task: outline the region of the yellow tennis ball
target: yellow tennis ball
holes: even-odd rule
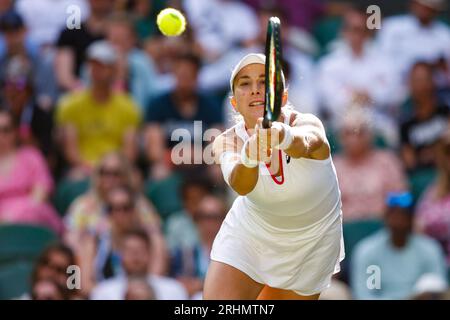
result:
[[[159,13],[157,17],[157,24],[160,30],[164,35],[169,36],[177,36],[184,32],[186,25],[186,20],[181,12],[173,8],[166,8]]]

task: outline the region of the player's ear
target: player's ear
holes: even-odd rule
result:
[[[234,96],[230,96],[230,103],[235,111],[237,111],[236,106],[237,105],[236,98]]]

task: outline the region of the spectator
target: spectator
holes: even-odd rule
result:
[[[157,274],[161,274],[165,272],[165,246],[163,237],[160,231],[160,220],[152,205],[141,193],[135,178],[136,174],[134,170],[123,156],[117,153],[111,153],[104,156],[96,168],[92,177],[91,190],[77,198],[70,207],[65,219],[67,230],[65,237],[67,243],[79,253],[85,251],[81,245],[86,235],[99,235],[106,234],[111,230],[110,217],[105,210],[107,199],[107,195],[116,188],[123,186],[128,188],[132,188],[135,199],[135,209],[142,222],[141,226],[152,230],[151,235],[154,254],[154,258],[152,262],[152,271]]]
[[[267,27],[268,21],[271,16],[278,16],[284,22],[284,18],[278,7],[275,6],[271,7],[265,7],[257,12],[259,32],[254,37],[249,39],[242,43],[242,46],[230,49],[214,62],[203,66],[199,75],[199,87],[206,90],[222,90],[226,93],[229,89],[229,81],[230,71],[239,61],[242,56],[248,53],[255,52],[263,52],[264,50],[267,33]],[[289,99],[295,106],[301,106],[301,112],[318,114],[318,107],[315,82],[313,61],[310,56],[294,47],[291,43],[283,38],[283,56],[284,60],[283,67],[284,74],[289,84]],[[229,113],[230,107],[228,99],[225,99],[225,106],[224,111]],[[288,34],[288,26],[283,26],[282,36]],[[291,71],[289,77],[287,73],[288,69]]]
[[[13,9],[12,8],[14,4],[14,0],[0,0],[0,14],[2,14],[7,11],[11,9]]]
[[[124,15],[115,15],[109,19],[106,33],[108,39],[118,52],[118,68],[117,73],[116,88],[123,92],[127,92],[132,96],[145,115],[145,110],[148,106],[153,95],[155,95],[157,78],[155,68],[151,59],[143,50],[136,48],[137,40],[133,22],[130,16]]]
[[[107,18],[112,11],[111,0],[89,0],[90,15],[84,23],[82,23],[80,29],[63,29],[60,34],[56,44],[57,49],[55,59],[55,71],[57,80],[60,87],[63,91],[70,91],[79,89],[83,87],[80,77],[81,66],[85,60],[86,49],[95,41],[103,39],[105,35],[106,23]]]
[[[123,273],[121,262],[122,257],[120,250],[120,246],[126,234],[130,231],[138,227],[144,229],[148,234],[151,239],[159,240],[159,242],[151,242],[152,264],[149,265],[149,272],[155,273],[155,267],[159,267],[165,263],[165,257],[160,246],[164,243],[159,230],[154,228],[147,223],[136,209],[137,201],[131,189],[126,187],[118,187],[113,189],[108,193],[106,201],[105,210],[108,215],[108,222],[109,228],[103,232],[96,234],[86,234],[81,240],[79,253],[83,258],[83,264],[85,267],[85,272],[94,283]],[[92,277],[88,275],[93,267]],[[91,287],[91,283],[87,283],[87,287]],[[161,275],[166,272],[160,272]]]
[[[383,19],[383,26],[380,31],[379,36],[379,41],[381,50],[390,57],[391,60],[396,62],[395,66],[406,81],[407,73],[415,62],[419,61],[424,61],[433,64],[443,57],[450,62],[450,28],[443,23],[437,20],[437,17],[445,7],[445,0],[410,0],[410,13],[405,15],[391,17]]]
[[[218,197],[211,195],[207,195],[199,202],[197,210],[194,215],[195,224],[198,231],[199,240],[193,247],[179,247],[173,252],[171,272],[176,279],[182,283],[191,297],[197,294],[203,290],[203,283],[210,260],[210,253],[216,235],[219,230],[223,220],[227,212],[223,201]]]
[[[155,275],[148,272],[150,263],[152,258],[150,254],[150,242],[147,233],[141,230],[137,230],[128,233],[124,238],[123,244],[121,248],[122,264],[125,273],[104,281],[100,283],[92,290],[91,299],[96,300],[123,300],[125,297],[129,277],[145,277],[150,285],[154,290],[156,300],[186,300],[188,297],[186,291],[180,283],[173,279],[162,276]]]
[[[230,0],[183,0],[183,6],[186,12],[188,21],[190,21],[196,40],[201,46],[204,52],[203,57],[207,63],[213,62],[226,52],[242,42],[254,38],[258,32],[258,24],[255,12],[248,6],[240,1]],[[245,28],[242,28],[241,24],[235,21],[245,21]]]
[[[27,223],[47,226],[56,232],[61,234],[63,230],[63,225],[58,215],[48,202],[48,198],[53,186],[53,182],[46,164],[40,152],[33,147],[29,146],[22,146],[17,144],[17,125],[11,112],[1,109],[0,111],[0,222],[19,223]]]
[[[70,274],[67,273],[69,266],[77,265],[75,256],[72,250],[68,247],[61,243],[55,243],[47,247],[39,257],[33,271],[31,279],[33,289],[31,295],[32,296],[38,292],[43,293],[49,291],[53,293],[63,288],[62,292],[57,292],[62,298],[73,299],[77,299],[82,298],[83,295],[80,289],[69,289],[67,285],[68,278]],[[42,283],[38,286],[44,288],[35,288],[38,283]],[[44,282],[48,281],[53,283],[53,285]],[[52,288],[56,286],[58,288]]]
[[[387,208],[385,214],[386,228],[361,241],[355,249],[351,263],[351,285],[355,299],[408,299],[415,294],[416,286],[422,281],[422,277],[432,274],[446,282],[445,260],[439,244],[429,237],[416,234],[412,232],[413,219],[412,200],[412,195],[408,193],[401,194],[390,194],[387,198]],[[368,271],[371,266],[377,266],[379,271],[372,274],[374,288],[370,289],[368,285]]]
[[[349,9],[350,3],[346,1],[308,0],[279,0],[275,3],[285,12],[287,24],[311,32],[316,22],[321,18],[325,16],[341,15],[344,12]],[[258,0],[244,0],[244,2],[259,10],[263,9],[266,3],[273,3],[276,1]]]
[[[33,67],[25,57],[17,55],[11,57],[0,67],[4,67],[3,71],[3,75],[1,75],[2,85],[0,93],[3,99],[3,104],[12,114],[19,125],[18,136],[21,143],[35,146],[40,149],[48,156],[53,149],[52,129],[53,125],[52,116],[52,110],[47,109],[52,105],[40,104],[36,99],[34,81]],[[48,103],[53,103],[49,100]]]
[[[415,284],[414,292],[411,298],[413,300],[449,300],[445,298],[445,293],[448,289],[448,285],[446,281],[439,276],[434,274],[426,274],[421,277],[419,281]]]
[[[391,60],[384,58],[371,40],[372,35],[366,24],[366,12],[355,8],[348,11],[344,16],[343,35],[343,43],[330,54],[321,59],[318,68],[318,76],[319,92],[322,97],[322,104],[333,128],[340,121],[340,117],[347,111],[348,106],[355,105],[370,108],[374,113],[376,130],[382,133],[389,145],[397,147],[398,141],[396,126],[393,118],[396,106],[403,97],[398,95],[400,82],[396,73],[392,71]]]
[[[158,13],[163,9],[164,9],[165,1],[155,1],[139,0],[135,0],[132,8],[132,12],[136,17],[135,26],[139,40],[143,41],[146,39],[156,36],[159,32],[157,28],[156,19]]]
[[[385,207],[384,202],[385,195],[389,192],[400,191],[406,189],[406,180],[401,162],[394,153],[388,150],[378,150],[374,148],[373,141],[372,120],[366,110],[357,108],[348,113],[342,122],[340,129],[340,138],[343,148],[343,152],[335,157],[334,161],[341,191],[344,221],[367,219],[377,219],[381,217]]]
[[[443,105],[437,100],[435,88],[432,76],[432,69],[430,65],[424,62],[419,62],[414,65],[410,72],[410,77],[409,81],[412,104],[412,110],[408,110],[411,115],[406,120],[401,123],[401,141],[402,147],[401,151],[403,161],[410,173],[423,169],[429,169],[435,167],[435,160],[434,145],[447,126],[450,120],[449,106]]]
[[[197,210],[199,204],[201,200],[208,192],[210,190],[209,183],[203,178],[192,176],[185,179],[181,187],[181,194],[183,206],[183,209],[170,215],[166,224],[166,238],[170,251],[184,247],[191,248],[198,244],[200,240],[195,222],[194,214]]]
[[[176,80],[176,87],[174,90],[162,95],[154,100],[147,109],[146,120],[147,125],[145,134],[147,158],[151,161],[151,177],[157,179],[161,179],[168,176],[171,170],[170,151],[173,146],[180,141],[172,141],[172,135],[175,129],[183,129],[188,130],[192,142],[195,136],[195,125],[194,121],[201,121],[201,133],[203,138],[203,133],[206,129],[214,127],[219,128],[223,122],[223,118],[220,104],[206,94],[201,92],[197,91],[197,78],[201,62],[198,56],[190,54],[184,54],[179,56],[174,69]]]
[[[417,207],[417,218],[416,223],[418,231],[424,233],[438,241],[441,245],[446,254],[447,260],[447,265],[450,266],[450,129],[448,129],[441,137],[437,145],[436,157],[438,173],[436,181],[431,185],[420,200]]]
[[[58,90],[51,60],[42,52],[38,50],[34,44],[29,41],[28,30],[25,26],[22,17],[14,11],[10,10],[0,15],[0,74],[0,80],[3,82],[6,76],[7,65],[14,59],[20,58],[25,64],[29,66],[30,72],[30,85],[33,89],[33,97],[36,101],[41,109],[48,112],[53,107],[58,95]]]
[[[138,107],[134,103],[129,95],[113,92],[113,84],[116,73],[117,63],[117,53],[107,41],[100,41],[92,44],[88,49],[89,69],[92,83],[88,89],[70,94],[62,99],[56,111],[56,122],[61,130],[62,142],[61,146],[66,159],[71,169],[84,172],[88,174],[93,167],[105,153],[122,149],[127,158],[133,161],[136,157],[136,131],[140,121],[140,115]]]
[[[55,281],[48,279],[40,280],[32,284],[31,299],[34,300],[68,300],[66,293],[63,287]]]
[[[132,278],[128,279],[127,289],[125,295],[125,300],[156,300],[155,294],[153,289],[150,285],[145,277],[140,277],[138,278]]]
[[[18,0],[16,3],[16,10],[24,17],[26,24],[30,31],[30,37],[39,47],[46,46],[53,46],[58,38],[60,31],[66,27],[67,20],[69,16],[68,9],[72,6],[76,6],[84,19],[86,18],[85,14],[88,10],[87,0],[61,0],[57,1],[51,0],[42,0],[38,1],[28,0]]]

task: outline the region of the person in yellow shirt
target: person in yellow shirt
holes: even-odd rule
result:
[[[84,90],[68,94],[60,100],[56,113],[56,122],[64,156],[71,169],[81,169],[89,171],[100,159],[106,153],[113,151],[121,151],[131,160],[136,159],[137,147],[136,138],[137,130],[141,120],[141,113],[129,95],[113,91],[113,86],[117,64],[117,54],[112,46],[106,41],[101,40],[93,43],[87,50],[87,55],[91,77],[91,85]]]

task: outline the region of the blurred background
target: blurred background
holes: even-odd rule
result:
[[[225,184],[218,165],[172,163],[171,152],[178,142],[170,138],[174,129],[184,128],[194,135],[194,121],[202,121],[202,132],[210,128],[224,129],[234,124],[228,81],[234,65],[248,52],[264,52],[267,18],[278,15],[282,22],[284,72],[288,81],[289,99],[297,111],[316,114],[325,124],[342,193],[346,256],[341,269],[321,299],[448,299],[450,260],[450,1],[441,0],[353,1],[285,0],[0,0],[0,299],[200,299],[212,242],[235,196]],[[156,26],[156,16],[165,6],[179,9],[187,16],[187,31],[180,37],[163,37]],[[378,5],[378,10],[366,12],[369,5]]]

